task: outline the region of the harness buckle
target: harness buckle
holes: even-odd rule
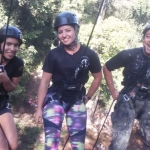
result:
[[[147,87],[143,85],[141,87],[142,90],[148,90],[148,87]]]
[[[131,97],[130,97],[126,94],[124,94],[123,97],[125,101],[129,101]]]
[[[7,110],[8,109],[12,108],[11,107],[11,106],[8,102],[6,105]]]
[[[56,94],[57,93],[53,93],[49,95],[48,98],[50,98],[52,101],[57,99]]]

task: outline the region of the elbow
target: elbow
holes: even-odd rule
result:
[[[106,76],[111,74],[111,71],[108,70],[106,66],[105,64],[103,67],[103,73],[105,78]]]
[[[97,74],[96,75],[94,78],[96,84],[97,83],[99,86],[101,84],[102,78],[102,72],[101,71]]]
[[[6,89],[7,92],[12,92],[16,90],[16,87],[13,87],[9,89]]]
[[[101,85],[102,79],[102,72],[99,80],[99,85]]]
[[[102,71],[103,69],[104,76],[105,74],[108,70],[107,71],[106,65],[104,65]]]

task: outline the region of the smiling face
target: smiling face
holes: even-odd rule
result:
[[[63,25],[65,26],[60,26],[58,29],[58,37],[60,41],[61,42],[65,45],[69,45],[74,42],[75,38],[76,38],[75,31],[75,30],[72,26],[68,25]]]
[[[4,51],[4,57],[7,59],[12,59],[16,54],[19,48],[19,41],[15,38],[8,37],[7,39],[6,37],[6,41]],[[5,42],[1,43],[1,50],[3,50],[4,43]]]
[[[145,34],[143,38],[144,54],[147,56],[150,56],[150,30],[148,30]]]

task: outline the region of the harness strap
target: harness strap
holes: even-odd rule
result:
[[[132,91],[130,93],[126,94],[123,95],[123,97],[124,101],[128,102],[130,106],[131,109],[134,109],[135,107],[135,103],[134,99],[138,90],[139,90],[140,86],[136,86],[138,87],[134,87]]]
[[[54,100],[58,100],[58,98],[56,94],[57,93],[52,93],[54,94],[49,94],[46,100],[45,99],[45,103],[43,105],[44,108],[49,102],[50,104],[50,101]]]

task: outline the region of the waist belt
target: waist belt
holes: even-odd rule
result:
[[[132,91],[128,93],[123,95],[123,97],[124,101],[129,102],[129,104],[131,108],[135,107],[134,104],[135,106],[135,101],[133,100],[145,101],[145,100],[148,95],[148,89],[147,91],[148,88],[140,86],[138,86],[134,88],[133,89]],[[150,100],[149,98],[148,100]]]
[[[58,96],[57,93],[50,93],[52,94],[48,94],[43,105],[43,108],[49,103],[52,101],[57,100],[59,101],[61,106],[64,108],[65,112],[67,112],[75,102],[76,100],[75,96],[74,99],[75,100],[68,102],[68,103],[63,101],[61,98],[61,97]]]
[[[64,84],[64,90],[73,91],[77,90],[81,90],[83,88],[83,84]]]

